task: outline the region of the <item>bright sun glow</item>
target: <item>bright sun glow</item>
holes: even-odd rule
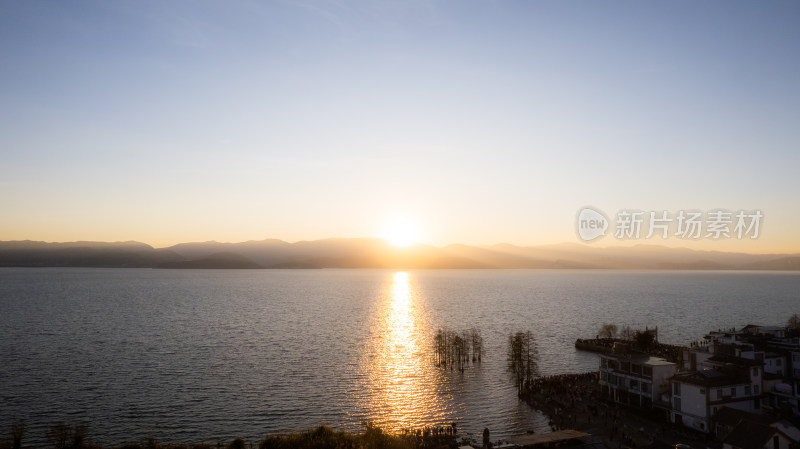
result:
[[[396,219],[386,224],[383,236],[387,241],[396,246],[404,247],[418,242],[419,238],[419,230],[416,224],[406,219]]]

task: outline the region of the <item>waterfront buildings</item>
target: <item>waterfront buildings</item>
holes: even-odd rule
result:
[[[652,408],[654,404],[667,402],[669,393],[669,383],[668,379],[676,373],[677,365],[662,358],[652,357],[642,352],[632,350],[629,345],[617,344],[611,353],[600,354],[600,383],[603,396],[613,401],[624,405],[647,408]]]
[[[760,412],[762,407],[761,402],[763,388],[762,379],[762,366],[755,360],[727,358],[723,362],[722,358],[712,357],[707,361],[716,364],[711,368],[706,368],[701,370],[680,372],[671,377],[671,403],[670,418],[672,422],[707,433],[711,427],[711,419],[723,406],[750,412]]]
[[[800,416],[800,338],[789,333],[784,327],[748,325],[739,330],[731,329],[709,332],[702,341],[694,342],[686,348],[676,362],[650,356],[625,344],[616,344],[613,350],[600,355],[600,384],[602,395],[615,403],[633,407],[656,410],[661,409],[669,421],[701,432],[715,434],[724,447],[738,448],[747,447],[783,448],[800,441],[800,431],[781,417]],[[745,447],[736,443],[744,434],[752,436]],[[752,419],[753,416],[765,416],[764,420]],[[737,421],[730,416],[738,416]]]

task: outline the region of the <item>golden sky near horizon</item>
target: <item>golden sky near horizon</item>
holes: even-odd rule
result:
[[[667,211],[673,218],[681,211],[762,211],[759,238],[614,238],[613,223],[607,236],[587,244],[601,247],[644,243],[697,249],[761,253],[800,253],[799,177],[800,69],[800,4],[724,2],[662,4],[533,2],[529,3],[429,2],[278,3],[175,3],[7,3],[0,6],[0,47],[5,69],[0,72],[0,240],[94,241],[139,241],[160,247],[188,241],[313,240],[334,237],[383,237],[398,242],[541,245],[581,241],[576,231],[576,213],[590,205],[613,219],[620,210]]]

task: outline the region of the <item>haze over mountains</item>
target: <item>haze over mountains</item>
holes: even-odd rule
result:
[[[471,246],[455,244],[442,247],[420,244],[404,247],[395,247],[380,239],[364,238],[331,239],[290,243],[273,239],[235,243],[203,242],[178,244],[170,247],[157,249],[141,242],[80,242],[54,243],[27,241],[0,241],[0,266],[33,267],[129,267],[241,269],[280,268],[570,268],[728,270],[800,270],[800,254],[752,254],[696,250],[649,245],[601,248],[577,243],[524,247],[507,244],[487,246]]]

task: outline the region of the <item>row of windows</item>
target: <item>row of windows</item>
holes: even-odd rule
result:
[[[652,367],[650,366],[632,363],[624,361],[622,362],[618,362],[614,360],[608,360],[604,358],[601,358],[601,367],[624,372],[628,372],[635,375],[639,375],[647,377],[652,377]]]
[[[673,400],[673,409],[676,410],[681,411],[681,398],[675,397]],[[758,411],[761,407],[761,400],[757,398],[753,400],[753,408]],[[712,407],[711,415],[712,417],[718,412],[718,407]]]
[[[761,399],[757,398],[753,400],[753,409],[758,411],[761,407]],[[718,411],[719,407],[715,406],[712,409],[711,416],[713,417]]]
[[[761,394],[761,388],[757,385],[753,385],[751,389],[750,385],[744,385],[744,395],[749,396],[755,394]],[[725,391],[721,388],[717,388],[717,399],[722,399],[725,395]],[[729,391],[729,396],[735,399],[737,388],[735,387],[731,387]]]
[[[616,386],[626,386],[635,391],[640,391],[644,393],[651,393],[651,384],[646,382],[642,382],[635,379],[630,379],[627,383],[626,378],[618,376],[604,372],[601,372],[601,380],[606,381],[610,384]]]
[[[722,388],[716,389],[716,399],[722,399],[727,396],[732,397],[737,397],[737,387],[731,387],[728,389],[724,389]],[[744,396],[749,396],[753,394],[758,395],[760,394],[760,385],[753,385],[751,390],[751,386],[748,385],[743,387]],[[673,386],[673,396],[681,396],[681,384],[676,382],[672,384]],[[704,396],[706,393],[705,389],[700,388],[699,393]]]
[[[743,387],[744,396],[749,396],[753,394],[758,395],[760,394],[760,386],[756,385],[750,386],[748,385]],[[724,399],[726,390],[721,388],[716,390],[716,399]],[[728,391],[728,396],[733,397],[737,397],[737,387],[731,387]],[[705,394],[703,390],[701,390],[701,394]]]

